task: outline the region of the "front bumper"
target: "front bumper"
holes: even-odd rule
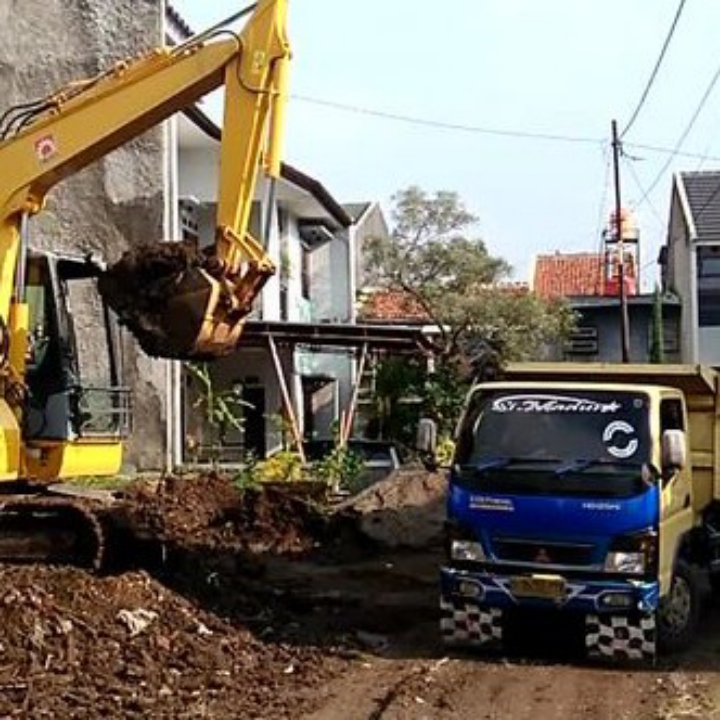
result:
[[[561,598],[556,600],[528,597],[518,597],[511,588],[513,575],[492,573],[484,570],[474,571],[443,567],[441,571],[441,594],[446,599],[468,600],[480,606],[502,609],[526,607],[561,609],[568,612],[606,614],[629,614],[633,612],[652,613],[657,609],[659,601],[659,583],[642,580],[616,579],[610,576],[591,580],[569,578],[566,582],[566,594]],[[524,574],[519,570],[518,575]]]
[[[526,608],[555,610],[584,616],[585,646],[588,656],[614,660],[624,659],[639,660],[655,659],[656,651],[656,630],[655,613],[659,598],[659,584],[654,582],[619,580],[612,578],[597,580],[567,580],[565,597],[555,600],[514,595],[512,588],[512,576],[494,574],[484,571],[475,572],[444,567],[441,572],[441,634],[446,643],[454,645],[467,645],[486,648],[499,647],[502,643],[506,618],[516,610]],[[612,598],[614,604],[608,604],[607,599]]]

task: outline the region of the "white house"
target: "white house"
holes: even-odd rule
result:
[[[664,289],[678,296],[682,305],[680,338],[682,362],[720,365],[720,172],[680,172],[674,176],[667,241],[661,252],[660,260]]]

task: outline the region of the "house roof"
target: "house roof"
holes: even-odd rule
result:
[[[167,3],[166,12],[168,18],[183,37],[183,39],[188,39],[194,35],[192,29],[179,12],[169,3]]]
[[[597,295],[601,294],[603,282],[603,270],[602,255],[598,253],[574,253],[568,254],[556,253],[552,255],[540,255],[536,257],[533,281],[533,291],[540,297],[546,299],[565,297]]]
[[[317,180],[287,163],[281,163],[281,176],[289,182],[303,189],[313,197],[342,228],[348,227],[352,224],[353,220],[340,203],[334,199],[327,189]],[[194,105],[187,108],[183,112],[187,118],[209,137],[219,142],[222,136],[222,130],[198,107]]]
[[[368,293],[359,312],[359,317],[368,322],[379,322],[413,324],[426,324],[431,320],[417,300],[409,294],[397,289],[380,289]]]
[[[343,203],[343,208],[352,219],[353,223],[357,223],[371,207],[373,203],[369,202],[359,202],[357,203]]]
[[[696,240],[720,240],[720,172],[699,171],[697,172],[681,172],[676,177],[676,181],[682,188],[687,199],[690,215],[696,231]]]

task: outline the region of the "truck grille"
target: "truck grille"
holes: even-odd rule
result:
[[[496,538],[493,543],[496,559],[503,561],[520,562],[538,564],[576,566],[583,566],[592,564],[593,545],[539,542],[535,540],[531,540],[504,538]]]

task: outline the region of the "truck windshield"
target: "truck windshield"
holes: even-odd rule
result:
[[[470,475],[497,486],[513,477],[528,489],[535,486],[545,492],[588,488],[600,484],[605,487],[615,477],[624,477],[622,494],[633,492],[643,464],[650,461],[648,397],[640,393],[579,390],[524,389],[479,391],[472,396],[459,432],[455,463],[465,476]]]

